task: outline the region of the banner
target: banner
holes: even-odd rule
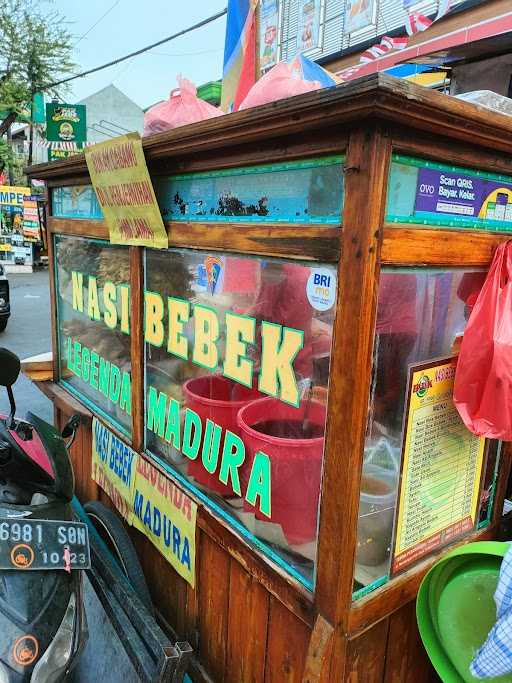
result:
[[[260,47],[259,67],[262,74],[264,73],[277,63],[278,59],[278,43],[279,21],[279,9],[278,0],[261,0],[260,7],[259,27],[260,37],[259,41]]]
[[[226,31],[224,55],[221,108],[227,112],[236,111],[256,80],[256,10],[257,0],[228,0]]]
[[[58,161],[80,153],[82,150],[78,148],[74,150],[60,149],[55,149],[49,145],[48,150],[48,162]]]
[[[12,211],[22,213],[23,211],[24,201],[26,196],[30,196],[32,193],[30,187],[20,186],[0,185],[0,206],[5,207],[10,207]]]
[[[139,133],[130,133],[92,146],[85,150],[85,156],[92,183],[110,233],[110,243],[117,244],[143,246],[166,249],[169,244],[166,231],[155,195],[146,163]]]
[[[452,214],[456,216],[477,218],[489,221],[501,221],[512,222],[512,183],[458,172],[443,171],[433,168],[419,168],[416,196],[415,213],[421,215]]]
[[[321,4],[320,0],[301,0],[299,3],[299,9],[297,39],[297,51],[300,52],[319,47],[320,31],[320,18]]]
[[[87,137],[86,114],[86,109],[85,105],[75,105],[56,103],[46,103],[46,137],[48,141],[67,141],[77,143],[82,143],[86,141]]]
[[[116,508],[128,524],[132,525],[144,534],[180,575],[193,587],[195,586],[195,541],[197,506],[183,491],[149,462],[140,456],[95,418],[93,422],[92,457],[92,478],[110,497]]]
[[[433,20],[419,12],[408,12],[417,4],[417,0],[402,0],[402,4],[406,14],[404,26],[407,36],[395,37],[384,36],[379,44],[373,46],[363,52],[358,64],[349,67],[336,74],[345,81],[351,80],[362,75],[368,75],[368,70],[364,74],[360,74],[361,67],[382,57],[392,50],[402,50],[408,47],[409,38],[419,33],[426,30],[434,23],[450,12],[451,8],[451,0],[439,0],[437,14]],[[374,20],[368,20],[360,25],[356,25],[366,12],[367,20],[370,15],[368,9],[371,4],[372,9],[371,16],[375,16],[373,9],[376,0],[349,0],[345,25],[345,32],[349,33],[352,31],[372,24]],[[362,13],[363,6],[367,6]]]
[[[32,122],[36,124],[45,124],[45,111],[44,94],[41,92],[36,92],[33,97],[32,104]]]
[[[344,31],[348,34],[372,25],[375,21],[376,0],[347,0],[345,19],[345,26]]]
[[[37,196],[31,196],[24,196],[23,215],[23,236],[28,241],[40,241],[40,232],[39,213],[37,201]]]

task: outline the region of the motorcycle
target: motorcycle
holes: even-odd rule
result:
[[[90,553],[87,526],[74,520],[71,504],[74,493],[74,476],[68,452],[80,421],[74,415],[60,434],[50,425],[29,412],[25,421],[15,418],[16,409],[12,387],[20,372],[20,358],[6,349],[0,349],[0,386],[6,387],[10,405],[10,416],[0,416],[0,683],[59,683],[66,680],[80,656],[88,637],[83,597],[82,570],[90,568]]]

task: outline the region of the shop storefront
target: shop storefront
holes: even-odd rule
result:
[[[463,426],[451,400],[456,357],[467,319],[497,245],[512,233],[512,120],[389,77],[373,76],[356,84],[325,90],[153,136],[144,141],[145,156],[168,237],[166,250],[112,244],[82,156],[28,170],[31,177],[47,181],[53,328],[54,380],[39,385],[54,401],[59,425],[78,412],[83,422],[72,452],[79,497],[113,504],[129,524],[156,606],[165,620],[196,649],[193,680],[258,681],[430,680],[429,666],[416,630],[414,603],[420,579],[447,546],[496,535],[510,467],[501,444],[473,437]]]

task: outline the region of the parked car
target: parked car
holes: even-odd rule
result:
[[[10,314],[10,300],[9,283],[6,275],[5,274],[4,267],[0,264],[0,332],[5,331]]]

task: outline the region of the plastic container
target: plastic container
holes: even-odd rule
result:
[[[248,477],[255,452],[261,451],[268,455],[271,461],[272,486],[271,491],[271,518],[267,517],[257,508],[244,501],[244,509],[253,512],[257,519],[270,521],[281,526],[287,542],[292,546],[312,542],[316,539],[319,495],[320,491],[326,414],[326,406],[312,400],[309,404],[307,417],[310,425],[319,435],[312,438],[293,438],[265,433],[254,428],[259,425],[262,429],[265,425],[281,423],[284,427],[282,434],[304,423],[306,403],[298,409],[273,398],[263,398],[252,402],[241,409],[238,415],[238,423],[242,438],[245,443],[249,465],[244,471]]]
[[[384,562],[387,558],[392,535],[397,487],[397,471],[372,464],[365,464],[362,475],[357,540],[357,563],[368,566],[377,566]]]
[[[237,412],[248,403],[262,395],[255,389],[247,388],[219,375],[209,375],[191,379],[185,382],[183,386],[186,406],[197,413],[202,421],[204,430],[206,419],[210,419],[225,430],[229,430],[240,436],[237,420]],[[188,473],[200,484],[215,492],[227,497],[236,495],[231,487],[223,484],[218,478],[223,442],[222,438],[219,453],[219,461],[215,472],[211,474],[203,467],[201,456],[203,443],[201,443],[199,455],[196,460],[191,460],[188,465]],[[246,465],[238,470],[243,479],[242,471]]]
[[[496,605],[493,597],[498,581],[502,559],[510,547],[510,543],[490,541],[482,541],[466,544],[451,551],[433,566],[425,576],[420,586],[417,598],[416,609],[417,622],[422,641],[432,663],[441,680],[446,683],[473,683],[478,680],[470,674],[470,664],[477,651],[485,641],[496,619]],[[490,681],[506,681],[511,679],[510,675],[486,680]]]

